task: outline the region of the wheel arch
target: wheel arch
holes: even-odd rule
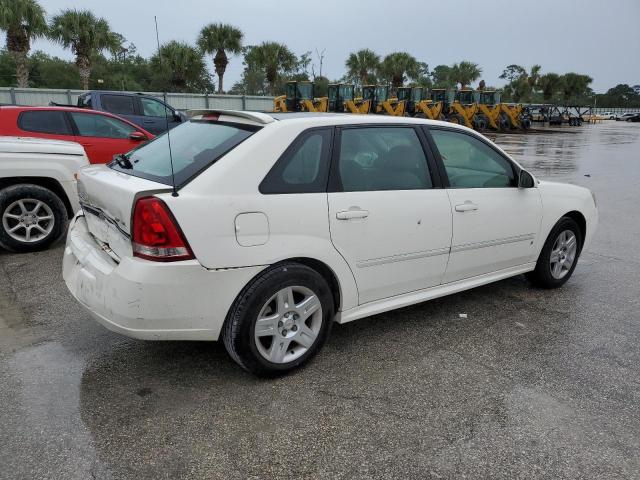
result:
[[[568,217],[575,221],[578,225],[580,229],[581,237],[581,242],[579,246],[580,252],[581,250],[586,238],[587,228],[587,224],[585,216],[580,212],[576,210],[571,211],[566,213],[562,217]]]
[[[272,266],[275,266],[282,263],[291,262],[299,263],[312,269],[321,275],[327,282],[330,287],[334,303],[334,311],[339,313],[342,303],[342,295],[340,283],[336,274],[326,263],[316,259],[308,257],[294,257],[279,262]]]
[[[48,177],[46,177],[16,176],[18,177],[6,177],[0,178],[0,190],[12,186],[22,184],[33,184],[50,190],[58,196],[65,206],[68,218],[72,218],[74,213],[69,199],[62,185],[55,179]]]

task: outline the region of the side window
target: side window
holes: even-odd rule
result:
[[[45,110],[23,111],[19,116],[18,121],[18,125],[20,129],[27,131],[63,135],[73,135],[67,122],[63,111]]]
[[[142,97],[140,99],[142,106],[144,116],[161,117],[172,116],[172,111],[160,102],[152,99]]]
[[[433,186],[424,151],[415,130],[410,127],[372,127],[367,128],[346,128],[341,132],[340,150],[338,169],[343,191],[407,190],[432,188]]]
[[[329,167],[329,157],[331,138],[331,129],[321,129],[308,132],[297,138],[279,159],[260,185],[260,193],[267,194],[314,193],[326,191]]]
[[[124,139],[129,138],[129,135],[136,130],[133,126],[114,118],[109,117],[104,115],[78,112],[70,112],[80,136]]]
[[[516,186],[514,170],[510,162],[484,142],[468,134],[445,130],[429,129],[431,135],[439,151],[449,179],[450,186],[454,188],[489,188],[512,187]]]
[[[102,107],[107,111],[111,113],[125,115],[135,115],[134,104],[134,100],[132,97],[124,95],[102,95],[101,98]]]

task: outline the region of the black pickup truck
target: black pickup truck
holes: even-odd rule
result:
[[[77,107],[109,112],[124,118],[136,124],[155,135],[160,134],[187,120],[186,116],[158,98],[144,94],[112,91],[103,91],[93,90],[78,96]]]

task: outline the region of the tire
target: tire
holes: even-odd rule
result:
[[[222,333],[225,348],[234,361],[247,371],[261,377],[272,377],[285,374],[299,367],[311,359],[321,348],[329,337],[334,315],[334,305],[332,293],[326,280],[314,270],[302,264],[287,262],[272,267],[263,272],[250,282],[237,297],[225,320]],[[315,308],[310,314],[306,313],[302,304],[313,296],[316,300]],[[264,335],[256,334],[256,328],[262,316],[260,332]],[[286,302],[286,298],[293,298],[293,302]],[[286,348],[275,348],[279,345]]]
[[[67,211],[63,202],[54,192],[41,186],[32,184],[18,184],[0,190],[0,246],[15,252],[30,252],[44,250],[61,237],[66,230],[68,220]]]
[[[581,231],[577,223],[572,219],[568,217],[562,217],[557,223],[551,231],[542,249],[536,264],[535,270],[526,274],[526,278],[535,286],[542,288],[551,289],[560,287],[568,281],[576,267],[581,251],[583,240]],[[561,235],[565,235],[565,240],[568,245],[563,246],[565,252],[556,253],[559,247],[562,247]],[[559,260],[552,265],[552,253]],[[561,264],[559,270],[557,270],[557,264]],[[573,235],[573,244],[570,235]]]

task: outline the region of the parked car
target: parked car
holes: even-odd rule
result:
[[[26,136],[73,141],[79,143],[84,147],[90,163],[107,163],[111,161],[114,155],[124,153],[139,146],[144,142],[154,138],[153,134],[128,121],[108,113],[93,111],[70,107],[45,107],[9,106],[0,108],[0,135]]]
[[[124,118],[146,130],[156,135],[163,133],[168,130],[187,120],[184,114],[176,110],[161,100],[152,96],[136,93],[105,91],[91,91],[79,96],[77,103],[79,108],[86,108],[108,112]]]
[[[625,121],[630,122],[640,122],[640,113],[637,113],[632,116],[627,117],[625,120]]]
[[[595,199],[587,188],[537,180],[490,140],[469,129],[443,122],[397,117],[216,111],[193,113],[193,119],[171,131],[171,153],[165,135],[127,155],[127,162],[82,169],[78,186],[82,209],[70,226],[62,272],[70,292],[108,329],[140,339],[222,340],[232,358],[245,369],[259,375],[274,375],[296,368],[314,355],[327,339],[333,320],[343,323],[521,274],[543,288],[557,288],[569,279],[594,232],[598,218]]]
[[[638,112],[629,112],[631,113],[618,114],[616,115],[615,120],[620,121],[625,121],[630,118],[636,115],[638,115]]]
[[[68,220],[80,209],[77,194],[76,177],[80,169],[89,163],[83,147],[77,143],[34,138],[0,137],[0,247],[19,252],[33,251],[45,249],[65,232]]]

